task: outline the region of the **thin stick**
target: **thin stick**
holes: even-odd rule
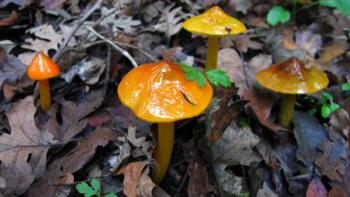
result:
[[[66,47],[71,39],[77,31],[82,24],[91,16],[93,12],[101,7],[103,0],[98,0],[90,10],[86,12],[86,14],[81,18],[80,19],[76,25],[74,26],[72,30],[64,41],[60,48],[57,52],[53,58],[54,61],[56,61],[63,52]]]
[[[120,47],[110,40],[109,40],[94,30],[91,26],[87,26],[87,29],[93,33],[95,35],[109,44],[116,50],[122,54],[124,56],[129,59],[129,60],[135,68],[138,64],[136,62],[130,54],[125,50]]]

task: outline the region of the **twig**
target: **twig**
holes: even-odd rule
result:
[[[152,62],[156,61],[156,58],[155,58],[150,54],[147,52],[143,50],[138,47],[134,46],[130,44],[125,43],[116,41],[113,42],[123,47],[125,47],[133,49],[139,52],[147,58]],[[99,40],[97,41],[85,44],[83,47],[84,49],[89,48],[93,46],[105,43],[107,43],[103,40]],[[202,63],[206,62],[202,60],[198,60],[201,61],[202,61]]]
[[[135,68],[136,66],[137,68],[137,64],[136,62],[130,54],[125,50],[120,47],[110,40],[109,40],[94,30],[91,26],[87,26],[87,29],[90,31],[98,37],[103,40],[109,44],[115,49],[119,52],[124,56],[129,59],[129,60]]]
[[[61,55],[71,39],[77,31],[82,24],[91,16],[94,11],[100,8],[103,1],[104,0],[98,0],[90,10],[86,12],[86,13],[73,28],[72,30],[64,41],[60,48],[57,52],[53,58],[56,62],[58,58]]]
[[[112,49],[110,45],[108,47],[107,56],[107,60],[105,74],[104,91],[104,95],[108,94],[107,93],[109,80],[110,78],[111,58]],[[108,36],[111,40],[113,36],[113,28],[111,24],[108,24]]]

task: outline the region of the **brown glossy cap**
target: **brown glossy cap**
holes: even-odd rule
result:
[[[259,82],[263,87],[267,88],[276,92],[287,94],[308,94],[316,92],[328,86],[329,81],[327,76],[324,72],[313,67],[309,69],[306,68],[303,62],[302,62],[296,58],[291,58],[285,61],[274,65],[257,73],[256,77]]]
[[[155,63],[145,64],[135,68],[125,75],[118,87],[118,95],[121,102],[132,110],[138,118],[150,122],[158,123],[167,122],[173,122],[177,120],[194,117],[203,112],[209,105],[213,95],[213,91],[211,86],[206,80],[206,86],[203,88],[199,87],[195,81],[186,80],[185,75],[181,68],[178,65],[170,63],[166,61],[161,61]]]
[[[222,37],[234,35],[244,32],[246,29],[245,25],[238,20],[232,17],[227,14],[218,6],[214,6],[205,12],[197,16],[188,19],[183,23],[183,27],[188,31],[192,33],[200,35],[213,36],[217,36]]]
[[[46,55],[42,52],[38,52],[34,57],[31,63],[28,67],[27,74],[30,79],[35,80],[42,80],[52,78],[57,76],[61,73],[60,72],[58,65]]]

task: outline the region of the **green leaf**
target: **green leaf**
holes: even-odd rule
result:
[[[250,121],[248,117],[246,116],[240,116],[239,119],[239,127],[242,128],[248,127],[250,125]]]
[[[335,8],[341,12],[342,14],[347,16],[350,15],[350,1],[348,0],[320,0],[319,3],[322,6],[330,7]]]
[[[96,191],[95,191],[85,182],[83,182],[76,185],[76,187],[77,191],[82,194],[84,194],[84,197],[90,197],[94,195],[97,195]]]
[[[101,185],[100,181],[94,178],[93,178],[91,182],[91,183],[92,188],[97,192],[95,193],[100,193]]]
[[[197,68],[189,66],[185,64],[181,63],[179,63],[179,65],[184,72],[187,80],[195,80],[197,83],[201,88],[205,87],[206,83],[205,82],[205,78],[202,72],[200,72]]]
[[[279,23],[284,23],[289,21],[291,17],[291,13],[287,10],[286,10],[281,6],[273,6],[269,11],[267,15],[267,20],[268,24],[269,24],[273,26],[277,25]]]
[[[113,193],[108,193],[110,194],[107,194],[103,197],[117,197],[117,195]]]
[[[329,103],[333,103],[333,95],[327,92],[323,92],[321,96],[321,102],[322,104],[326,104],[328,100]]]
[[[350,83],[344,83],[342,84],[341,85],[341,89],[344,91],[349,91],[350,89]]]
[[[321,116],[324,118],[328,118],[329,117],[331,113],[331,109],[326,105],[322,105],[321,110]]]
[[[336,110],[340,109],[340,105],[336,103],[332,103],[334,104],[329,105],[330,111],[333,112],[338,111]]]
[[[205,74],[205,75],[210,82],[215,86],[220,85],[226,88],[228,88],[232,86],[232,83],[229,78],[226,72],[222,70],[214,69],[213,70],[207,71]]]

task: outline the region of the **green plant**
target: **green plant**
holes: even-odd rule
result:
[[[205,78],[207,78],[209,82],[216,86],[220,85],[226,88],[232,87],[232,83],[229,78],[226,72],[222,70],[217,69],[213,69],[205,72],[204,74],[195,67],[193,66],[189,66],[183,63],[178,63],[183,71],[185,72],[185,76],[187,80],[195,80],[200,87],[205,87]]]
[[[291,17],[291,13],[287,10],[286,10],[281,6],[273,6],[269,11],[267,15],[267,20],[268,24],[272,25],[273,26],[277,25],[279,23],[285,23],[289,21]]]
[[[340,85],[342,86],[341,87],[342,91],[349,91],[350,89],[350,83],[344,83]]]
[[[321,106],[321,115],[323,118],[327,118],[331,115],[330,114],[340,109],[340,105],[336,103],[334,103],[333,98],[334,100],[333,95],[327,92],[323,92],[321,96],[320,102]]]
[[[314,2],[307,6],[303,6],[302,8],[298,9],[299,11],[303,9],[308,8],[315,5],[319,5],[319,6],[335,8],[337,10],[342,14],[346,16],[350,16],[350,1],[348,0],[319,0]],[[269,11],[267,15],[267,20],[268,24],[274,26],[278,24],[279,23],[285,23],[291,20],[291,14],[289,10],[285,10],[282,6],[276,5],[278,6],[273,6]],[[294,7],[297,1],[297,0],[293,0],[294,4]],[[295,10],[293,8],[293,15],[295,14]]]
[[[85,181],[80,183],[76,185],[76,188],[79,193],[84,195],[84,197],[90,197],[94,196],[101,197],[101,184],[99,180],[94,178],[93,178],[90,183],[90,185],[86,182]],[[104,197],[116,197],[118,196],[113,193],[109,193],[109,194],[104,195]]]

